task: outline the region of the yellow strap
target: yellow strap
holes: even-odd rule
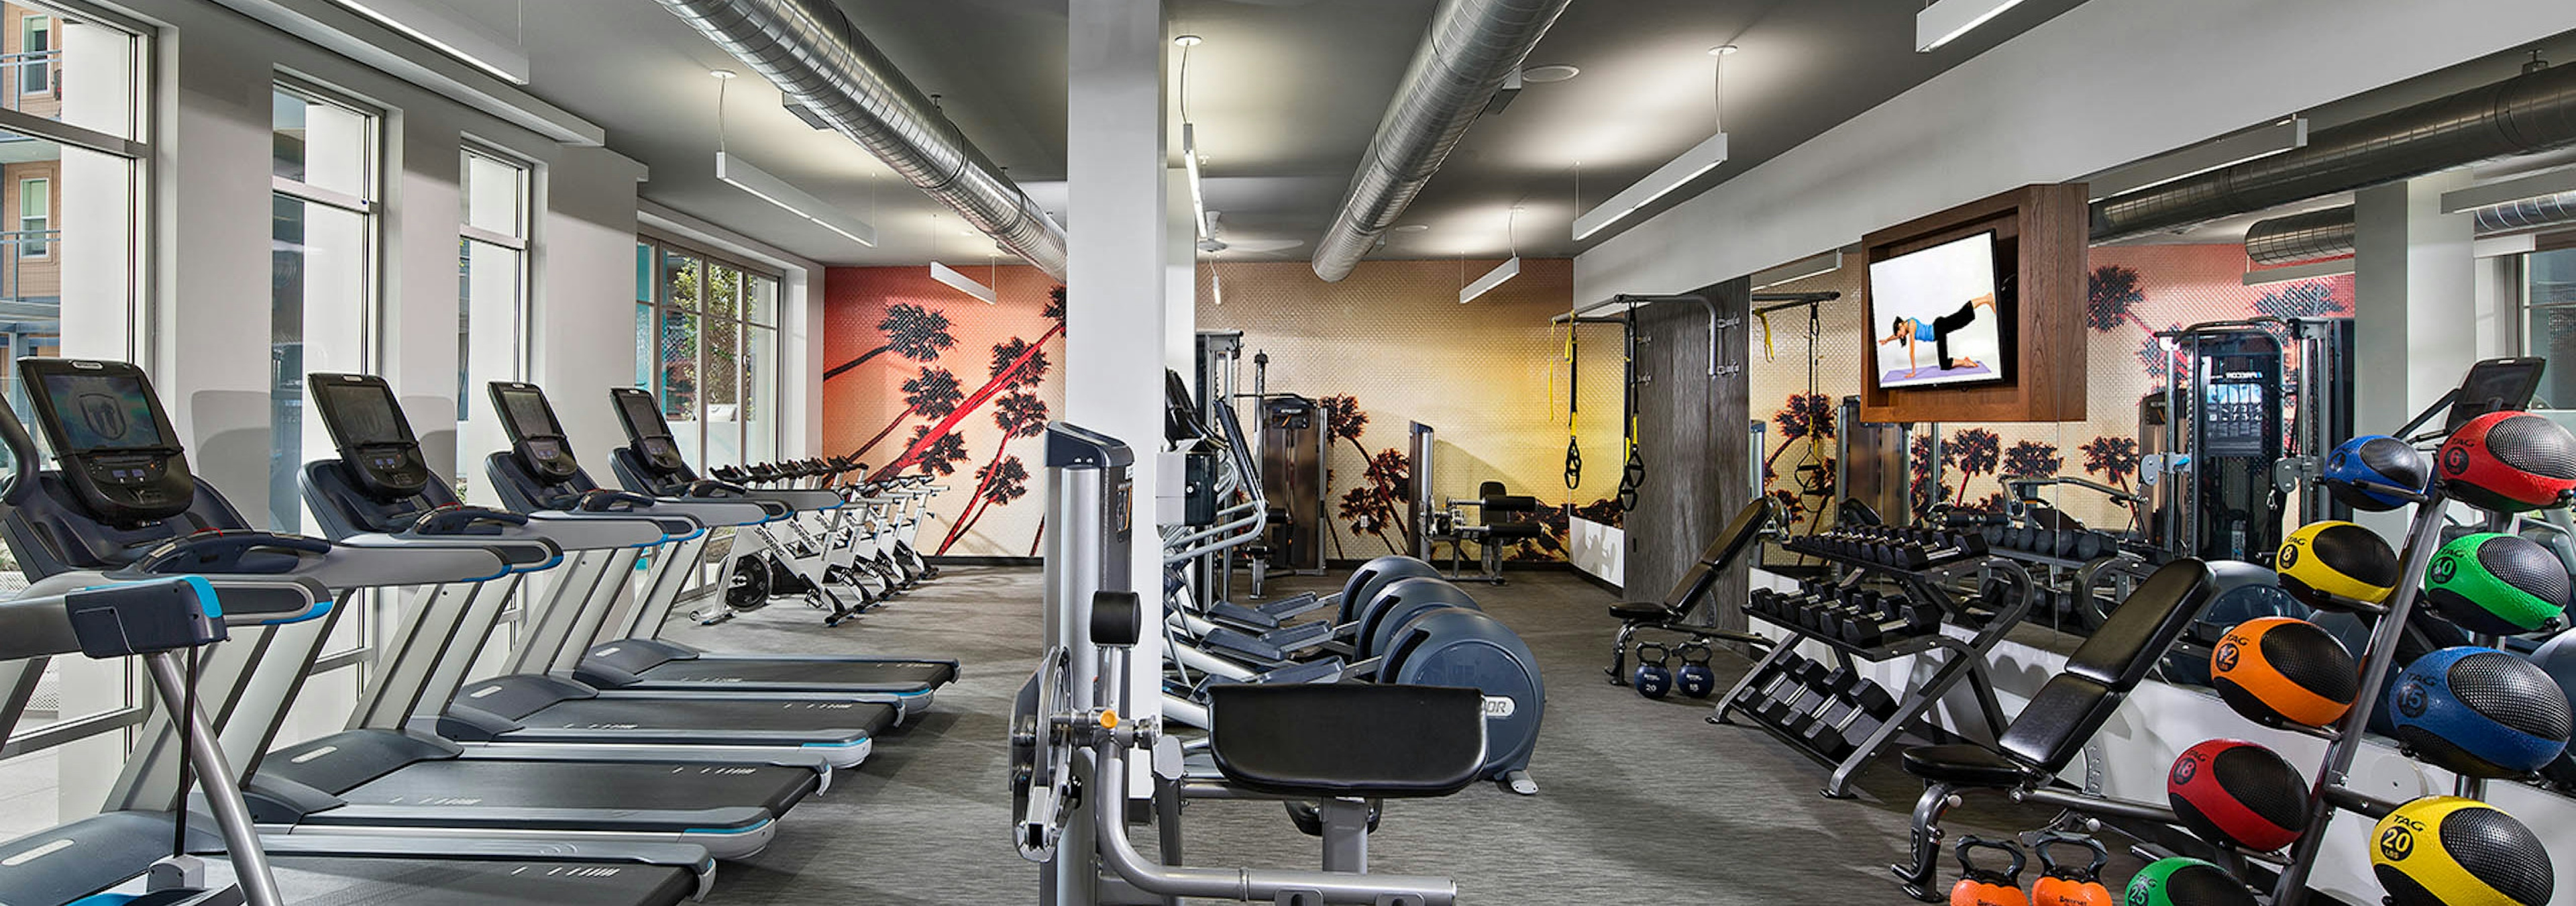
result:
[[[1773,343],[1772,329],[1769,323],[1767,312],[1760,312],[1755,315],[1762,325],[1764,350],[1766,362],[1776,361],[1776,353]]]

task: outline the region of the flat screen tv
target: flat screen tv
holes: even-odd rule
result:
[[[1884,390],[2006,381],[2010,358],[2007,295],[1999,290],[1996,233],[1986,232],[1873,262],[1869,265],[1870,329],[1873,340],[1873,378]]]

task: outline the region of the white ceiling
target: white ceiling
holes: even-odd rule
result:
[[[1578,253],[1568,227],[1579,205],[1595,204],[1717,130],[1712,45],[1734,43],[1743,51],[1725,59],[1725,114],[1734,160],[1665,200],[1666,206],[1739,173],[2082,1],[2030,0],[1937,54],[1912,51],[1914,0],[1576,0],[1529,62],[1574,64],[1584,71],[1570,82],[1530,85],[1504,113],[1479,122],[1404,218],[1429,230],[1398,234],[1380,256],[1408,258]],[[865,249],[713,179],[718,84],[709,69],[745,69],[650,0],[429,0],[523,44],[532,59],[531,92],[606,127],[611,147],[652,167],[644,197],[828,264],[899,264],[982,258],[994,247],[838,134],[814,130],[781,107],[776,90],[755,76],[729,83],[723,136],[728,151],[877,226],[880,245]],[[1227,257],[1304,258],[1324,229],[1436,5],[1435,0],[1169,0],[1174,31],[1206,38],[1191,54],[1188,101],[1206,163],[1208,206],[1222,212],[1227,239],[1300,243],[1266,257],[1233,250]],[[836,0],[855,23],[999,165],[1070,226],[1080,214],[1063,210],[1066,25],[1064,0]]]

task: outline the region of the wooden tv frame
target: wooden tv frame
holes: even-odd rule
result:
[[[2057,422],[2086,420],[2088,366],[2085,300],[2090,211],[2084,183],[2033,184],[1865,235],[1862,266],[1990,230],[1995,231],[1999,257],[2009,256],[2015,263],[2014,338],[2001,383],[1887,389],[1879,387],[1874,362],[1881,326],[1871,320],[1867,274],[1861,281],[1865,329],[1860,417],[1870,423],[1959,422]]]

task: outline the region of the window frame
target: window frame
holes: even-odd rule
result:
[[[40,236],[54,231],[51,215],[53,201],[52,176],[30,176],[20,178],[15,230],[19,237],[23,257],[48,260],[52,258],[52,241]],[[28,196],[31,189],[42,190],[44,203],[33,217],[27,213]],[[38,221],[40,225],[32,229],[27,226],[30,220]]]
[[[329,106],[364,118],[367,126],[360,131],[359,165],[364,175],[359,187],[365,195],[353,195],[271,173],[272,198],[284,197],[360,215],[363,226],[360,289],[363,298],[356,300],[362,341],[359,353],[360,370],[370,370],[383,358],[384,248],[384,208],[381,200],[388,179],[383,152],[391,125],[386,111],[336,91],[280,73],[272,80],[272,92],[292,95],[308,105]],[[380,621],[372,618],[373,607],[357,607],[354,614],[342,618],[358,620],[346,647],[323,649],[305,681],[345,667],[361,667],[361,686],[379,643]],[[318,424],[307,422],[307,430],[318,429]]]
[[[51,56],[58,51],[54,37],[54,15],[50,13],[35,13],[23,17],[20,26],[20,47],[16,89],[18,96],[52,97],[56,95],[59,82],[51,62]],[[45,39],[45,47],[30,49],[35,37],[41,34]],[[42,80],[41,87],[29,87],[30,81]]]
[[[639,231],[635,240],[649,260],[649,272],[641,274],[653,286],[648,337],[657,350],[650,366],[638,361],[649,380],[643,387],[659,402],[665,395],[658,351],[660,331],[674,312],[668,263],[674,253],[697,260],[701,275],[718,266],[741,274],[732,316],[710,314],[704,301],[710,284],[702,275],[699,305],[677,309],[698,319],[698,340],[694,351],[700,387],[692,403],[698,453],[703,461],[711,451],[707,392],[709,319],[720,318],[730,321],[734,340],[733,367],[736,372],[733,401],[726,404],[736,407],[735,425],[739,434],[733,449],[736,456],[747,457],[754,448],[751,419],[739,414],[745,385],[756,378],[741,345],[754,336],[766,336],[781,346],[768,352],[773,358],[783,356],[784,332],[780,325],[780,305],[773,301],[765,321],[750,318],[751,280],[766,280],[783,293],[786,282],[782,271],[692,242],[649,231]],[[786,386],[783,372],[775,374],[771,385],[754,390],[757,403],[769,408],[767,450],[783,450],[785,420],[780,400]],[[764,335],[755,333],[754,328],[769,331]],[[639,310],[647,303],[637,299]]]
[[[123,160],[129,225],[122,235],[102,234],[97,241],[125,245],[125,297],[122,301],[125,328],[120,339],[130,359],[150,348],[154,240],[157,234],[150,212],[157,210],[155,171],[157,157],[150,130],[163,98],[154,81],[156,28],[126,16],[74,0],[47,0],[40,4],[21,1],[19,5],[47,19],[48,53],[59,53],[59,25],[64,15],[77,15],[84,23],[122,33],[128,40],[129,117],[121,135],[25,113],[12,107],[0,108],[0,130]],[[15,725],[0,729],[0,761],[48,750],[140,726],[157,705],[146,690],[138,663],[120,672],[126,690],[123,706],[34,728]],[[54,230],[51,217],[60,171],[48,177],[47,231]],[[49,90],[60,85],[59,66],[47,62]],[[52,258],[54,240],[48,240],[47,258]]]

